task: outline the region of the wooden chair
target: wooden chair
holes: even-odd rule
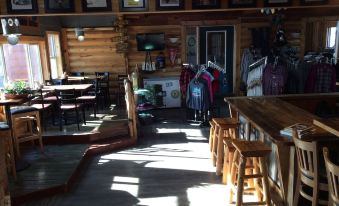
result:
[[[236,150],[234,154],[232,167],[231,170],[231,176],[230,181],[233,186],[237,185],[237,188],[233,187],[230,191],[230,203],[234,202],[233,201],[234,190],[236,190],[237,197],[236,204],[237,206],[246,205],[271,205],[271,201],[270,197],[268,179],[268,171],[266,161],[267,156],[271,153],[271,148],[267,146],[262,142],[256,141],[245,141],[233,140],[232,143]],[[243,203],[243,191],[255,191],[256,188],[248,188],[244,189],[244,181],[246,180],[255,179],[257,182],[260,177],[262,181],[262,194],[265,200],[260,200],[257,202]],[[255,173],[245,174],[246,164],[251,158],[253,162],[258,162],[259,168],[254,168]],[[256,163],[253,163],[254,167],[258,167]]]
[[[14,142],[16,153],[18,158],[20,158],[20,144],[24,142],[30,141],[34,143],[34,139],[39,141],[40,148],[42,152],[43,150],[42,135],[40,115],[39,110],[33,107],[27,106],[18,106],[20,107],[15,107],[11,108],[12,130],[12,135]]]
[[[334,164],[330,159],[329,157],[329,153],[328,148],[324,147],[323,150],[323,152],[325,163],[327,174],[328,183],[329,189],[329,206],[338,206],[339,204],[339,166]]]
[[[76,121],[78,130],[80,130],[79,109],[82,109],[83,119],[84,124],[86,124],[86,121],[84,108],[82,104],[77,101],[77,95],[75,89],[70,89],[66,90],[55,90],[55,92],[57,99],[57,106],[59,113],[59,128],[61,132],[62,130],[62,120],[64,120],[66,125],[67,123],[67,113],[73,111],[75,112]]]
[[[98,79],[97,79],[92,82],[93,86],[93,90],[91,90],[85,94],[79,97],[77,97],[77,101],[80,103],[84,104],[84,105],[88,104],[92,105],[94,114],[95,119],[96,118],[97,108],[97,98],[100,94],[100,92],[98,86]]]
[[[36,108],[40,113],[41,124],[44,129],[46,129],[46,123],[43,123],[46,121],[45,116],[45,112],[49,110],[52,114],[52,121],[54,124],[54,111],[52,107],[52,102],[46,102],[45,99],[45,93],[44,95],[41,89],[37,89],[33,94],[34,98],[33,98],[30,103],[31,105],[29,106]]]
[[[110,73],[108,72],[95,72],[95,75],[97,79],[100,79],[98,86],[99,86],[99,90],[103,92],[104,94],[105,103],[108,103],[109,106],[111,104],[110,97],[110,90],[109,92],[110,84],[109,86]]]
[[[321,200],[319,196],[319,191],[328,191],[328,186],[325,178],[323,178],[325,182],[321,182],[321,176],[319,172],[321,165],[319,165],[319,155],[318,146],[316,141],[309,142],[299,139],[296,129],[293,132],[293,139],[295,146],[297,156],[298,166],[298,173],[294,198],[293,203],[295,206],[299,205],[299,201],[300,195],[311,202],[312,206],[321,205],[328,205],[328,200]],[[312,194],[307,194],[306,188],[308,187],[312,190]]]

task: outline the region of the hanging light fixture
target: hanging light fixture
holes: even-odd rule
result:
[[[1,23],[3,32],[3,36],[7,37],[7,42],[12,45],[16,45],[19,41],[19,36],[21,35],[19,26],[20,24],[18,19],[16,18],[9,18],[7,19],[3,18],[2,20],[1,18]]]
[[[75,28],[75,33],[76,37],[78,40],[79,41],[84,41],[85,40],[85,36],[83,28],[77,27],[79,28]]]

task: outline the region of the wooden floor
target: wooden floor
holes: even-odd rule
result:
[[[227,190],[226,186],[221,184],[221,178],[216,176],[210,158],[208,142],[208,128],[202,128],[188,124],[183,117],[185,110],[168,110],[166,118],[148,125],[142,125],[140,129],[142,133],[137,147],[131,148],[94,157],[90,161],[87,168],[83,173],[76,181],[75,186],[68,192],[64,194],[23,204],[27,206],[40,205],[54,206],[59,205],[110,205],[129,206],[136,205],[140,206],[149,205],[173,205],[177,206],[196,205],[227,205]],[[163,114],[163,111],[154,116]]]

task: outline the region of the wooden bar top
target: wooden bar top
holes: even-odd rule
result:
[[[329,118],[331,119],[326,119],[316,120],[316,118],[313,122],[314,124],[323,129],[339,137],[339,118]]]
[[[23,103],[24,101],[24,99],[1,99],[0,102],[0,106],[8,106],[19,105]]]
[[[291,144],[292,142],[291,138],[280,135],[280,131],[284,128],[292,125],[296,123],[301,123],[308,124],[312,125],[314,119],[319,119],[318,117],[306,111],[275,97],[264,97],[266,98],[258,97],[232,97],[224,99],[231,105],[229,106],[236,110],[242,115],[253,125],[257,128],[262,130],[271,138],[272,142],[277,143]],[[317,127],[317,136],[326,136],[327,132]]]

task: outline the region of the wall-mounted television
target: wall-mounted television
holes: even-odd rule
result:
[[[165,48],[165,37],[164,33],[140,33],[136,35],[137,45],[138,52],[139,51],[149,51],[164,50]]]

